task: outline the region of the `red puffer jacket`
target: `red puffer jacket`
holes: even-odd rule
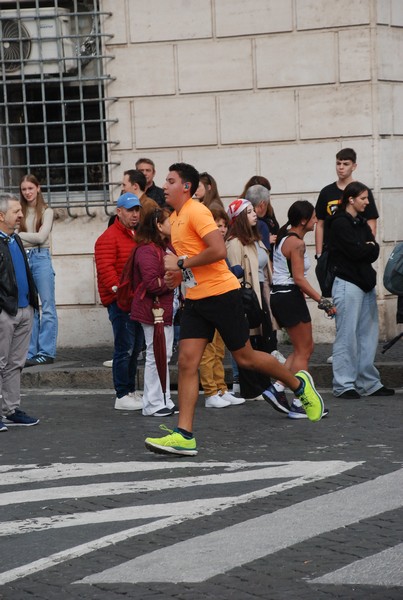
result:
[[[152,243],[137,246],[134,261],[133,281],[134,295],[131,309],[130,318],[139,322],[151,325],[154,323],[154,317],[152,311],[154,298],[158,297],[160,307],[164,309],[163,319],[165,325],[172,325],[173,311],[173,303],[174,291],[167,288],[164,279],[165,270],[163,260],[165,252],[162,248]]]
[[[131,252],[136,245],[134,237],[134,232],[122,225],[117,217],[114,222],[97,240],[95,244],[95,260],[97,273],[98,289],[102,304],[106,307],[116,300],[116,293],[112,289],[113,286],[118,286],[121,274],[124,266]]]

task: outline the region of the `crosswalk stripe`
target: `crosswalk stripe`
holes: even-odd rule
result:
[[[401,491],[403,487],[403,469],[342,490],[308,500],[263,516],[221,530],[192,538],[146,554],[115,567],[85,578],[79,583],[111,583],[122,582],[133,583],[163,581],[176,583],[183,582],[192,583],[201,582],[237,567],[324,533],[400,507],[402,503]],[[169,569],[161,569],[162,564],[170,564]]]
[[[0,574],[0,585],[10,582],[48,568],[65,561],[70,560],[119,542],[177,524],[187,520],[196,519],[203,516],[254,500],[267,497],[298,486],[318,481],[324,478],[331,477],[353,468],[362,463],[346,462],[342,461],[310,462],[291,461],[290,463],[272,463],[270,468],[258,469],[255,463],[243,463],[243,468],[237,473],[232,473],[233,463],[225,463],[226,469],[229,473],[221,474],[228,477],[218,480],[215,475],[197,479],[204,479],[204,484],[211,481],[214,476],[216,483],[225,483],[229,481],[228,476],[237,476],[236,482],[243,481],[248,482],[260,479],[264,470],[265,476],[261,479],[291,478],[287,480],[252,492],[233,496],[229,498],[213,498],[211,504],[206,500],[203,509],[199,505],[197,510],[190,514],[176,513],[167,502],[166,511],[171,510],[173,516],[159,519],[153,522],[138,526],[102,537],[56,553],[24,565],[19,566]],[[175,487],[186,487],[197,478],[182,478],[182,485],[178,486],[179,477],[172,480]],[[156,482],[148,482],[153,485],[153,489],[160,489],[167,480],[159,478]],[[29,501],[33,491],[25,492],[25,500]],[[165,463],[167,471],[172,469],[172,463]],[[218,463],[208,463],[210,468],[214,468]],[[82,486],[83,490],[88,490],[88,486]]]

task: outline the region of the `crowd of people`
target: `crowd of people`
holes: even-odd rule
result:
[[[363,396],[391,396],[395,391],[384,386],[374,364],[378,335],[378,317],[375,291],[376,273],[372,266],[380,251],[375,238],[378,213],[371,191],[352,177],[357,165],[355,151],[347,147],[336,154],[337,181],[322,189],[315,207],[307,200],[298,200],[289,207],[286,223],[280,227],[270,201],[271,185],[265,177],[255,175],[247,181],[239,197],[225,209],[214,176],[207,172],[199,173],[193,166],[182,162],[171,165],[162,189],[155,185],[155,165],[150,158],[140,158],[133,169],[124,172],[115,214],[95,243],[95,260],[99,294],[111,322],[114,342],[112,368],[116,410],[141,411],[144,416],[169,417],[179,413],[177,426],[171,429],[161,425],[166,435],[144,441],[151,452],[194,456],[198,452],[193,426],[200,381],[205,397],[205,407],[219,409],[243,404],[247,400],[262,398],[288,418],[318,421],[329,413],[309,374],[309,361],[314,346],[311,317],[306,298],[311,298],[328,318],[335,319],[336,333],[333,349],[333,394],[349,400]],[[19,198],[10,194],[0,194],[0,250],[5,267],[0,275],[0,324],[3,334],[0,344],[0,392],[2,399],[1,432],[14,425],[36,425],[39,421],[20,410],[20,374],[23,367],[53,363],[56,355],[57,325],[54,277],[49,240],[54,218],[53,210],[44,203],[39,181],[31,174],[22,178]],[[304,240],[306,233],[315,231],[316,260],[326,248],[334,277],[331,297],[325,297],[307,281],[310,264]],[[171,399],[168,369],[179,323],[178,406]],[[277,331],[286,330],[292,350],[286,358],[277,349]],[[233,388],[228,390],[223,363],[226,350],[232,354]],[[144,391],[136,390],[138,359],[145,350]],[[252,302],[253,314],[247,311],[245,302]],[[286,388],[293,393],[288,400]]]

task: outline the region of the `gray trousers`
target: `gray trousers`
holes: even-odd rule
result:
[[[0,313],[0,396],[2,400],[2,409],[1,414],[5,416],[13,413],[20,405],[20,393],[21,371],[26,361],[32,328],[34,311],[32,306],[18,309],[17,316],[11,316],[3,310]]]

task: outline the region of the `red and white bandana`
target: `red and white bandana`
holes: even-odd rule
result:
[[[242,211],[246,209],[247,207],[252,205],[251,204],[249,200],[243,199],[238,199],[232,202],[231,202],[228,208],[227,213],[230,219],[230,224],[231,224],[235,221],[236,217],[240,215]]]

